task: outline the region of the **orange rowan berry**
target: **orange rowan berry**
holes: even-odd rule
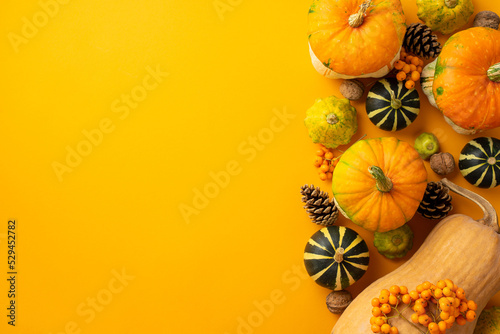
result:
[[[424,315],[420,315],[418,318],[419,323],[427,327],[430,322],[431,322],[431,318],[426,314],[422,314]]]
[[[419,322],[419,315],[417,313],[413,313],[411,316],[411,321],[416,324],[420,323]]]
[[[382,289],[381,291],[381,295],[382,294],[390,295],[390,291],[387,289]]]
[[[407,75],[406,74],[405,72],[401,71],[399,71],[396,75],[396,79],[399,81],[403,81],[405,80]]]
[[[460,299],[465,299],[465,292],[463,288],[458,288],[456,291],[456,296]]]
[[[373,298],[371,301],[371,305],[374,307],[378,307],[380,304],[380,302],[378,298]]]
[[[474,311],[477,310],[477,305],[473,300],[469,300],[468,302],[467,300],[467,304],[469,309]]]
[[[389,304],[392,305],[396,305],[398,302],[398,300],[396,296],[391,294],[389,297]]]
[[[381,312],[385,314],[389,314],[391,312],[392,308],[389,304],[383,304],[380,308]]]
[[[446,320],[450,317],[450,313],[445,311],[441,311],[440,313],[440,317],[442,320]]]
[[[444,311],[449,311],[451,306],[450,302],[447,298],[443,297],[439,299],[439,307]]]
[[[417,70],[417,66],[416,66],[412,64],[410,64],[410,72],[416,71]]]
[[[426,313],[426,311],[425,307],[422,307],[424,306],[420,304],[416,304],[414,307],[414,311],[419,315],[422,315]]]
[[[380,333],[380,326],[379,326],[375,324],[374,323],[371,327],[372,332],[375,333]]]
[[[415,290],[413,290],[409,293],[412,299],[412,300],[416,300],[420,298],[419,293]]]
[[[456,317],[456,321],[458,325],[462,325],[461,326],[466,324],[467,322],[467,321],[462,315],[458,315],[460,316]]]
[[[432,285],[430,282],[426,281],[423,283],[422,284],[422,285],[424,289],[425,290],[430,289]]]
[[[462,312],[466,312],[468,309],[468,305],[466,301],[461,301],[459,308],[459,311]]]
[[[399,331],[396,327],[392,326],[390,330],[390,334],[399,334]]]
[[[408,294],[408,288],[405,286],[400,286],[400,293],[403,295]]]
[[[476,312],[474,310],[470,310],[466,312],[466,316],[464,317],[468,320],[467,321],[471,322],[475,320],[476,316]]]
[[[395,285],[394,285],[392,286],[391,286],[389,290],[391,294],[396,295],[400,294],[401,290],[399,286]]]
[[[415,82],[412,80],[407,80],[405,83],[405,87],[408,89],[413,89],[415,86]]]
[[[442,297],[443,297],[442,289],[438,288],[436,288],[434,292],[434,296],[438,299]]]
[[[402,301],[403,303],[408,305],[409,304],[410,304],[412,300],[409,294],[406,294],[402,296]]]
[[[406,64],[405,64],[402,69],[403,72],[405,73],[409,73],[411,70],[410,65]]]
[[[333,152],[326,152],[325,155],[325,159],[329,159],[330,160],[334,158],[334,156]]]
[[[379,297],[380,304],[381,303],[388,303],[389,299],[389,294],[385,295],[387,294],[381,294]]]
[[[394,68],[398,70],[401,70],[404,66],[406,64],[405,62],[401,60],[397,60],[394,64]]]
[[[449,279],[445,279],[444,281],[445,281],[446,286],[450,288],[450,290],[453,289],[454,285],[454,282],[453,281]]]
[[[436,285],[439,289],[444,289],[442,288],[446,287],[446,284],[444,280],[439,280]]]
[[[440,332],[445,332],[447,328],[446,325],[447,324],[443,321],[440,321],[438,324],[438,325]]]
[[[382,316],[378,317],[377,316],[375,323],[376,324],[379,326],[381,326],[387,322],[386,318]]]
[[[428,326],[428,330],[429,330],[431,334],[438,334],[440,330],[439,331],[439,327],[438,324],[434,322],[430,322]]]
[[[417,57],[413,57],[411,60],[411,64],[415,65],[416,66],[420,64],[420,59]]]
[[[381,332],[384,333],[389,334],[390,332],[390,328],[392,327],[388,324],[385,324],[381,326]]]
[[[373,316],[370,318],[370,323],[371,325],[375,324],[375,323],[377,319],[377,317]]]
[[[425,300],[430,300],[431,296],[431,294],[430,290],[424,290],[423,292],[422,290],[421,297]]]
[[[428,302],[424,299],[422,298],[420,298],[415,301],[415,305],[419,304],[423,306],[424,308],[428,306]]]
[[[411,80],[415,81],[415,82],[419,80],[420,78],[420,74],[416,69],[415,71],[411,72],[410,79],[411,77]]]
[[[377,307],[373,307],[372,310],[372,315],[376,317],[380,316],[382,313],[381,308]]]

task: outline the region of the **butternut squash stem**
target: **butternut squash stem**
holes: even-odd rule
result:
[[[492,81],[496,82],[500,82],[500,63],[496,63],[498,64],[493,65],[488,69],[487,74],[488,78]]]
[[[370,6],[372,1],[370,0],[365,0],[360,6],[360,8],[358,12],[349,16],[348,22],[349,24],[352,28],[356,28],[360,26],[363,22],[365,13]]]
[[[482,218],[477,221],[487,226],[492,228],[495,232],[500,233],[497,214],[494,208],[487,200],[475,193],[457,185],[445,178],[440,181],[451,190],[456,193],[472,201],[478,205],[482,210],[484,214]]]
[[[388,192],[392,189],[393,185],[391,179],[384,175],[384,174],[381,168],[377,166],[371,166],[367,169],[371,175],[376,181],[376,186],[379,191],[384,192]]]

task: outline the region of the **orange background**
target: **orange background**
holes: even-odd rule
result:
[[[339,94],[340,81],[325,79],[315,72],[310,62],[306,39],[308,1],[220,0],[199,2],[114,0],[4,1],[0,6],[0,142],[0,248],[1,274],[7,278],[7,220],[17,219],[17,326],[7,326],[7,279],[0,279],[1,333],[248,333],[329,333],[336,319],[325,307],[326,290],[304,275],[302,256],[305,243],[319,227],[310,222],[300,200],[300,186],[313,183],[330,192],[330,183],[320,181],[312,164],[316,150],[302,122],[306,111],[316,98]],[[457,158],[462,147],[473,137],[455,134],[421,92],[421,114],[410,127],[393,135],[411,143],[423,131],[436,133],[443,149]],[[409,259],[436,222],[416,217],[409,223],[416,235],[414,249],[403,260],[385,260],[372,246],[373,235],[341,217],[337,223],[357,230],[370,245],[371,259],[367,274],[348,290],[355,295],[372,282]],[[352,103],[358,110],[359,129],[354,138],[392,135],[377,129],[367,119],[362,101]],[[479,190],[467,183],[457,171],[449,179],[479,193],[500,209],[499,189]],[[478,207],[457,196],[453,198],[454,211],[481,218]],[[488,9],[500,13],[500,4],[485,0],[474,0],[475,12]],[[402,0],[408,23],[417,22],[415,1]],[[500,138],[499,129],[480,134]],[[500,294],[488,304],[500,306]],[[85,152],[79,159],[67,152]],[[429,180],[439,180],[429,168]],[[198,193],[210,194],[204,201]],[[190,215],[180,212],[190,206]],[[36,20],[38,27],[26,28]]]

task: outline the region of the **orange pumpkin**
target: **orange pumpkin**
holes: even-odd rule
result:
[[[387,74],[392,68],[394,62],[398,59],[406,28],[405,19],[400,0],[314,0],[310,8],[308,17],[309,27],[309,39],[310,53],[313,65],[319,73],[329,78],[381,77]]]
[[[448,123],[453,127],[456,132],[463,134],[471,134],[500,126],[500,31],[483,27],[474,27],[459,32],[450,37],[444,46],[437,60],[432,89],[436,104],[443,113]]]
[[[410,145],[393,137],[383,137],[374,139],[361,140],[357,142],[344,152],[333,173],[332,186],[335,202],[342,214],[358,225],[370,231],[384,232],[395,229],[403,225],[413,217],[424,194],[427,184],[427,173],[423,161],[416,150]]]

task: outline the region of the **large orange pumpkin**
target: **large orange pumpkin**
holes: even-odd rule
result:
[[[406,29],[405,18],[400,0],[314,0],[310,8],[308,17],[310,54],[314,66],[319,73],[329,78],[381,77],[387,74],[392,68],[394,62],[398,59],[403,39]]]
[[[443,113],[447,121],[458,133],[471,134],[500,126],[500,31],[483,27],[474,27],[459,32],[451,36],[443,47],[436,64],[432,90],[437,106]]]
[[[423,161],[416,150],[410,145],[393,137],[383,137],[374,139],[361,140],[357,142],[344,152],[333,173],[332,186],[335,202],[341,212],[356,224],[370,231],[384,232],[395,229],[403,225],[413,217],[423,197],[427,184],[427,173]]]

